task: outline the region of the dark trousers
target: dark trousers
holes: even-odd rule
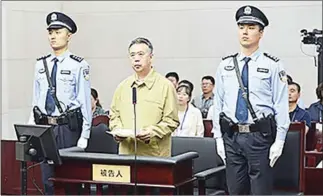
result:
[[[68,125],[58,125],[53,128],[54,133],[57,146],[58,149],[68,148],[69,147],[76,146],[77,142],[79,138],[80,134],[79,132],[73,132],[69,129]],[[41,163],[42,181],[44,186],[45,194],[46,195],[54,195],[54,187],[53,182],[49,181],[48,179],[52,177],[54,177],[54,166],[46,163],[43,163],[42,165]]]
[[[246,195],[250,194],[255,195],[268,195],[272,194],[272,183],[273,185],[272,177],[273,173],[272,169],[269,164],[269,149],[274,140],[269,136],[263,136],[260,132],[246,133],[239,133],[235,132],[230,138],[226,132],[223,136],[226,154],[226,174],[228,190],[230,195]]]

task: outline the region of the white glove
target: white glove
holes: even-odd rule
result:
[[[32,111],[28,120],[27,124],[31,125],[35,125],[35,123],[33,111]]]
[[[85,149],[86,148],[88,143],[88,139],[81,136],[78,141],[77,143],[77,147],[79,147],[83,149]]]
[[[30,118],[27,123],[29,125],[35,125],[35,123],[34,118]]]
[[[272,145],[270,148],[269,156],[270,162],[270,166],[273,167],[278,159],[281,155],[283,150],[284,145],[284,141],[280,140],[276,140]]]
[[[225,159],[226,159],[225,152],[224,144],[223,139],[221,136],[220,138],[216,138],[217,152],[219,156],[220,156],[224,163],[225,164],[226,164]]]

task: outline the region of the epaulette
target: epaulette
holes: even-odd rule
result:
[[[48,55],[37,58],[37,61],[44,59],[45,59],[51,56],[51,54],[48,54]]]
[[[279,59],[277,57],[269,55],[268,53],[264,53],[264,57],[265,56],[272,60],[276,62],[277,62],[281,59]]]
[[[70,57],[74,60],[78,62],[81,62],[84,58],[74,55],[70,55]]]
[[[231,55],[221,58],[223,59],[221,60],[224,60],[228,58],[234,57],[238,55],[238,53],[235,54]]]

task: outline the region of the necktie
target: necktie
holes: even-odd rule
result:
[[[55,102],[51,92],[51,91],[50,87],[47,92],[45,107],[47,114],[50,115],[55,111]],[[55,92],[52,93],[56,93],[56,81],[57,65],[58,60],[57,58],[54,59],[54,63],[51,74],[51,80],[53,87],[55,91]]]
[[[248,108],[246,103],[243,97],[242,96],[242,92],[240,88],[239,89],[237,101],[236,107],[236,111],[235,115],[239,122],[240,123],[246,123],[248,119]],[[248,62],[252,59],[249,57],[245,57],[244,59],[245,63],[241,75],[243,84],[246,89],[247,93],[248,91]]]

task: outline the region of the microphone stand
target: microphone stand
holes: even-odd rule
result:
[[[134,132],[135,138],[134,136],[135,144],[135,149],[134,166],[134,178],[135,182],[134,191],[134,195],[137,195],[137,140],[136,135],[137,137],[136,122],[136,101],[137,103],[136,89],[134,86],[132,89],[133,102],[134,116]]]
[[[27,195],[27,164],[26,160],[22,160],[20,161],[21,163],[20,171],[21,181],[21,195]],[[28,141],[27,140],[26,136],[22,136],[19,138],[19,142],[26,144],[27,144]],[[18,149],[21,150],[23,149]]]

